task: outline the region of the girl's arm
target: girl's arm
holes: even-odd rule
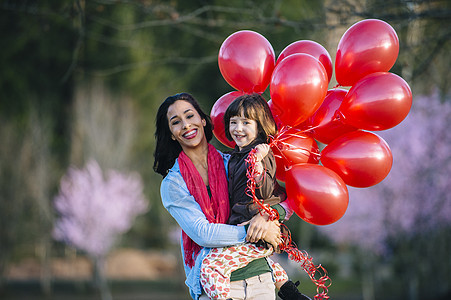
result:
[[[170,173],[164,178],[160,189],[163,205],[177,222],[185,233],[199,245],[207,248],[222,247],[237,244],[245,242],[246,230],[244,226],[235,226],[231,225],[210,223],[206,218],[199,205],[194,198],[189,192],[183,179]]]
[[[263,143],[256,146],[256,161],[257,159],[256,167],[257,171],[258,171],[262,174],[255,178],[257,185],[256,194],[259,199],[268,199],[273,195],[275,179],[276,168],[276,164],[274,156],[268,144]]]

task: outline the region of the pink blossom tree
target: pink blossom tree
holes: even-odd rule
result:
[[[138,174],[125,174],[112,170],[108,171],[105,176],[96,161],[89,161],[83,170],[71,167],[61,181],[59,194],[54,198],[54,205],[60,217],[55,222],[53,235],[55,239],[60,240],[74,247],[87,253],[92,259],[94,263],[94,277],[96,285],[100,288],[103,299],[112,299],[107,285],[104,274],[104,263],[106,255],[112,248],[120,235],[128,231],[132,226],[135,217],[146,212],[148,208],[148,203],[143,194],[142,180]]]
[[[410,299],[415,299],[421,293],[439,292],[440,289],[451,290],[449,275],[451,269],[449,257],[450,250],[451,208],[451,139],[450,121],[451,117],[451,101],[440,102],[438,95],[424,96],[415,99],[411,112],[401,124],[390,130],[378,133],[386,140],[392,151],[394,158],[392,170],[385,180],[377,185],[366,189],[349,188],[350,202],[345,216],[335,224],[318,229],[337,244],[351,244],[380,258],[392,257],[401,271],[406,276],[410,291]]]

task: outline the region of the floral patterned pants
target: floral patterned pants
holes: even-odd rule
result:
[[[273,249],[267,249],[264,247],[258,247],[254,244],[249,243],[239,244],[241,245],[219,248],[213,248],[202,262],[200,274],[200,280],[205,292],[210,299],[228,299],[230,292],[230,276],[232,272],[247,265],[247,264],[256,259],[266,257],[272,271],[275,282],[283,281],[289,279],[284,269],[279,264],[274,262],[267,257],[273,253]]]

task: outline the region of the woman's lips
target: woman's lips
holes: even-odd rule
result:
[[[196,137],[197,135],[197,129],[193,129],[191,130],[190,130],[183,134],[183,137],[187,139],[191,139]]]

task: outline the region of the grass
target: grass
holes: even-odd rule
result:
[[[43,294],[40,285],[38,281],[15,281],[8,282],[0,294],[0,299],[5,300],[97,300],[101,299],[99,293],[94,289],[89,281],[55,281],[52,285],[52,293],[48,295]],[[111,290],[114,300],[138,300],[142,299],[151,300],[190,300],[187,288],[178,282],[171,280],[165,280],[163,281],[109,281],[109,286]]]

